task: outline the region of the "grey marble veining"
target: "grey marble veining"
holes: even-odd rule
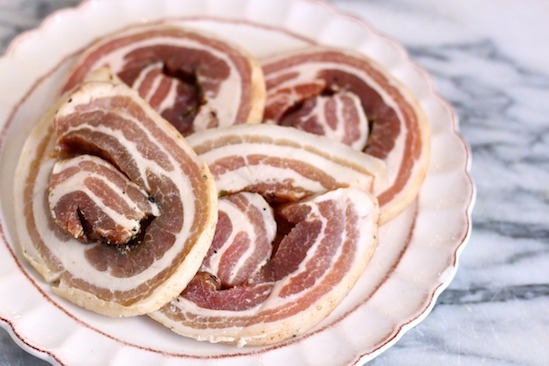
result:
[[[22,32],[37,27],[43,18],[58,9],[78,5],[81,1],[75,0],[21,0],[0,0],[0,48],[3,52],[13,37]]]
[[[477,198],[473,218],[473,231],[468,245],[461,256],[457,276],[447,290],[441,294],[431,314],[420,324],[404,335],[398,343],[373,361],[371,365],[549,365],[549,45],[549,22],[545,19],[549,13],[549,3],[544,0],[517,1],[499,0],[444,2],[437,0],[332,0],[337,7],[365,19],[375,27],[403,44],[415,60],[431,74],[440,93],[455,107],[460,119],[460,128],[473,153],[472,173],[477,187]],[[55,9],[78,4],[80,0],[0,0],[0,54],[15,35],[32,28]],[[46,364],[19,349],[6,332],[0,329],[0,365]]]
[[[461,258],[457,276],[450,286],[440,297],[435,308],[425,321],[406,335],[391,349],[371,363],[382,365],[404,364],[409,365],[439,364],[462,365],[549,365],[549,102],[549,63],[531,62],[535,54],[547,59],[549,50],[544,41],[549,34],[549,27],[541,23],[540,10],[549,13],[549,4],[541,1],[518,3],[487,1],[483,3],[464,1],[458,5],[424,0],[416,7],[413,2],[399,0],[368,7],[358,1],[343,1],[339,3],[342,8],[356,12],[375,26],[403,42],[411,54],[433,77],[440,92],[456,109],[460,118],[461,131],[470,145],[473,155],[472,173],[477,186],[477,199],[473,217],[473,230],[471,239]],[[514,14],[512,31],[509,27],[510,14]],[[424,27],[413,24],[430,24]]]

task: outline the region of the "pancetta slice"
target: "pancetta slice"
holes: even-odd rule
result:
[[[429,126],[422,109],[406,87],[392,77],[379,65],[363,55],[345,50],[317,47],[311,47],[287,54],[277,55],[262,62],[267,89],[267,99],[264,116],[265,122],[291,126],[317,134],[329,136],[385,161],[387,165],[388,185],[377,192],[381,210],[381,223],[386,222],[400,213],[416,196],[426,173],[430,148]],[[344,131],[336,135],[332,131]]]
[[[106,37],[93,44],[76,62],[63,89],[68,90],[84,79],[87,74],[97,68],[106,66],[126,83],[136,89],[147,102],[184,135],[203,129],[240,123],[259,123],[262,118],[265,99],[265,87],[261,68],[256,60],[247,53],[226,41],[204,34],[169,25],[157,26],[138,26]]]
[[[33,130],[22,151],[16,174],[15,193],[19,237],[24,256],[51,285],[54,292],[85,308],[110,316],[125,316],[143,314],[156,310],[177,296],[197,272],[213,238],[217,217],[217,194],[214,181],[206,165],[197,156],[179,133],[132,90],[105,70],[100,70],[61,99]]]
[[[366,265],[375,247],[378,218],[377,198],[362,188],[376,186],[383,177],[383,163],[344,144],[294,128],[264,124],[260,125],[241,125],[199,132],[188,137],[189,144],[208,164],[216,181],[220,196],[219,219],[213,244],[199,272],[179,297],[150,316],[176,332],[196,339],[245,345],[258,345],[276,343],[305,332],[327,316],[348,292]]]
[[[293,203],[285,204],[276,208],[276,214],[285,222],[282,239],[273,247],[274,253],[260,271],[250,271],[248,280],[238,285],[226,285],[221,282],[222,265],[198,273],[180,297],[149,316],[180,334],[202,340],[242,345],[267,345],[293,338],[307,331],[324,319],[340,302],[350,290],[367,265],[376,247],[379,209],[375,198],[364,191],[354,188],[340,188]],[[223,231],[229,230],[227,237],[247,232],[240,227],[223,227]],[[218,250],[231,245],[231,240],[227,240]]]
[[[222,195],[245,191],[261,193],[269,202],[281,202],[296,201],[313,194],[321,193],[341,187],[357,187],[368,191],[381,190],[385,183],[385,164],[381,160],[355,150],[344,144],[294,128],[275,125],[259,124],[261,125],[239,125],[202,131],[189,136],[187,140],[200,157],[207,163],[215,179],[218,192]]]

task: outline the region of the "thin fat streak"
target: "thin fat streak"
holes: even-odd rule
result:
[[[98,203],[102,211],[116,223],[124,227],[128,227],[130,228],[136,226],[141,221],[134,219],[129,219],[123,214],[114,209],[106,202],[83,184],[84,178],[89,177],[99,178],[111,188],[116,191],[120,190],[118,186],[107,180],[102,179],[105,177],[95,174],[91,174],[88,172],[79,172],[64,181],[62,185],[57,185],[55,189],[52,190],[50,197],[50,205],[54,208],[59,200],[68,193],[75,192],[74,187],[79,187],[77,191],[82,192],[91,198],[94,202]],[[128,199],[127,195],[117,195],[117,197],[123,198],[127,204],[131,207],[133,206],[132,202]],[[51,214],[55,214],[55,210],[53,210]]]

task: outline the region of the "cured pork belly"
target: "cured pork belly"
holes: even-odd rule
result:
[[[385,163],[379,159],[357,151],[323,136],[319,136],[289,127],[262,124],[260,125],[238,125],[204,131],[188,136],[187,140],[199,156],[206,161],[216,181],[216,186],[220,194],[234,193],[242,191],[259,192],[269,200],[282,201],[294,201],[310,195],[342,187],[355,187],[368,191],[382,190],[386,183]]]
[[[417,102],[405,86],[390,76],[382,67],[363,55],[351,51],[319,47],[312,47],[275,56],[262,62],[267,90],[267,99],[264,116],[265,122],[295,127],[315,134],[324,135],[347,144],[358,150],[383,160],[387,165],[388,185],[381,191],[376,191],[381,209],[381,223],[386,222],[400,213],[416,197],[426,172],[430,149],[429,127],[425,115]]]
[[[208,163],[220,194],[219,218],[213,243],[198,273],[179,297],[150,316],[177,333],[200,340],[245,345],[267,345],[295,337],[309,330],[321,321],[340,303],[365,269],[376,247],[379,213],[377,199],[363,188],[374,187],[383,176],[383,162],[335,141],[292,128],[273,125],[240,125],[221,129],[208,130],[189,136],[188,141],[198,154]]]
[[[20,243],[25,257],[51,285],[54,292],[83,307],[109,316],[127,316],[147,313],[156,310],[177,296],[197,272],[213,238],[217,217],[217,199],[214,181],[207,167],[175,129],[159,115],[131,89],[105,70],[99,70],[58,102],[39,123],[26,141],[17,169],[15,195]]]
[[[77,61],[70,74],[63,90],[68,90],[83,80],[88,73],[100,67],[107,67],[128,85],[137,90],[142,98],[178,129],[184,135],[203,129],[242,123],[259,123],[262,118],[265,99],[265,87],[261,68],[255,59],[239,48],[225,41],[203,33],[194,32],[173,26],[138,26],[102,39],[91,46]]]

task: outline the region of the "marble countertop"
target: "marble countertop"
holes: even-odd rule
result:
[[[461,130],[473,153],[472,174],[477,187],[477,198],[473,216],[473,231],[468,245],[462,255],[457,275],[451,285],[439,298],[431,314],[421,323],[403,336],[397,344],[372,361],[371,365],[549,365],[549,45],[548,1],[542,0],[517,1],[509,0],[463,0],[459,1],[417,0],[332,0],[336,6],[365,19],[382,32],[391,36],[405,46],[415,60],[431,73],[440,92],[456,109],[461,121]],[[18,34],[38,25],[44,17],[59,8],[77,5],[81,0],[0,0],[0,54],[5,51],[10,41]],[[7,332],[0,328],[0,365],[47,364],[22,351],[11,339]]]

